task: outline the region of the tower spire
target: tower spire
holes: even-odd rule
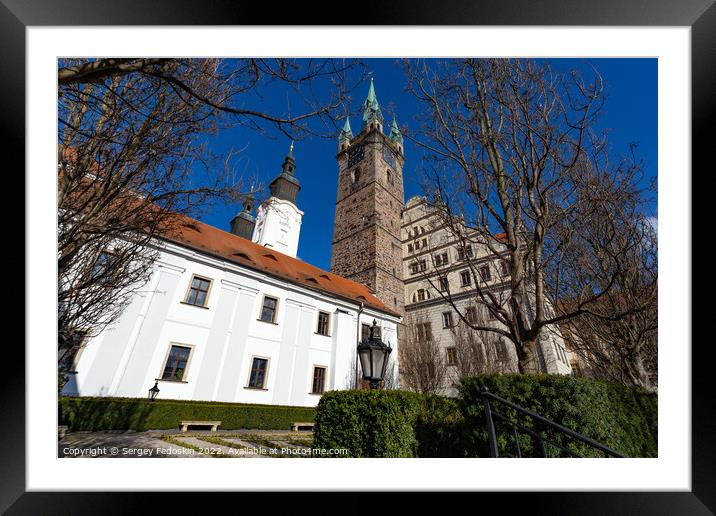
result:
[[[350,124],[350,120],[347,115],[344,126],[339,136],[339,142],[341,143],[345,141],[353,138],[352,130]]]
[[[362,130],[369,124],[374,121],[378,121],[382,127],[384,120],[375,91],[373,80],[372,76],[367,98],[364,104],[364,108]]]
[[[251,240],[255,225],[255,218],[252,213],[254,201],[253,190],[244,197],[242,205],[243,209],[233,217],[230,223],[231,229],[231,233],[246,239]]]
[[[398,143],[402,145],[403,143],[403,137],[401,133],[397,124],[395,116],[394,115],[391,127],[390,138],[393,142]]]
[[[271,196],[281,199],[289,201],[295,204],[296,197],[300,188],[300,183],[294,174],[296,163],[293,155],[294,143],[292,140],[288,154],[283,161],[281,173],[270,183],[269,187]]]

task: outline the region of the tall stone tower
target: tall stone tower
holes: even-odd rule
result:
[[[384,120],[371,79],[371,84],[364,108],[361,131],[354,137],[348,118],[339,137],[339,151],[337,157],[339,168],[339,175],[330,272],[364,284],[374,291],[376,296],[390,308],[402,314],[404,307],[404,290],[402,276],[402,251],[400,238],[401,216],[404,204],[404,192],[402,171],[404,162],[403,139],[394,118],[389,135],[383,133]]]

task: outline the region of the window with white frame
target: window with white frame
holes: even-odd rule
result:
[[[454,326],[453,320],[453,316],[452,311],[442,312],[443,328],[450,328]]]
[[[507,259],[504,259],[500,260],[500,272],[501,276],[508,276],[510,273],[510,263]]]
[[[442,277],[440,278],[439,279],[439,285],[440,291],[444,292],[448,290],[449,288],[448,278],[446,277]]]
[[[448,366],[453,366],[457,365],[457,356],[456,347],[452,346],[446,348],[446,362]]]

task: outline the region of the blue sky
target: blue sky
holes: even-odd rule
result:
[[[631,142],[638,143],[637,155],[644,160],[646,181],[657,176],[657,59],[553,59],[549,61],[556,71],[565,71],[575,68],[591,73],[592,66],[600,72],[605,81],[607,100],[600,122],[600,128],[610,130],[611,151],[614,156],[628,154]],[[335,158],[337,151],[337,139],[314,138],[296,141],[294,152],[297,165],[296,174],[302,186],[296,203],[304,213],[298,253],[300,259],[324,269],[329,269],[338,168]],[[222,154],[232,149],[241,151],[237,171],[248,177],[257,177],[266,185],[277,175],[290,144],[290,139],[276,131],[260,134],[243,127],[233,127],[222,131],[210,141],[214,151]],[[374,79],[377,96],[385,117],[394,110],[400,125],[411,125],[419,104],[405,89],[406,79],[395,59],[365,59]],[[419,181],[420,153],[411,142],[405,140],[406,161],[404,168],[405,199],[422,193]],[[219,206],[200,218],[205,222],[228,231],[230,220],[239,209],[238,205]],[[286,93],[277,89],[266,91],[262,98],[256,97],[257,104],[272,112],[285,112],[287,102]],[[368,82],[357,89],[350,107],[353,112],[358,110],[368,91]],[[353,115],[351,123],[355,134],[360,128],[360,119]],[[656,217],[656,201],[650,214]]]

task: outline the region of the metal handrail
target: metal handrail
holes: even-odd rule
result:
[[[555,430],[602,452],[607,456],[624,458],[625,456],[593,439],[580,434],[560,424],[550,420],[530,410],[515,404],[491,392],[483,385],[481,389],[481,396],[485,409],[485,422],[489,440],[490,453],[492,457],[499,457],[496,432],[493,417],[493,411],[490,400],[503,404],[515,410],[519,413],[527,416],[547,427]],[[523,432],[535,437],[540,445],[543,455],[547,456],[546,450],[544,446],[545,442],[562,450],[578,457],[576,453],[556,443],[551,442],[539,432],[533,431],[511,420],[505,416],[495,412],[495,416],[505,421],[512,426],[514,437],[517,448],[518,457],[522,456],[518,437],[517,426]]]

